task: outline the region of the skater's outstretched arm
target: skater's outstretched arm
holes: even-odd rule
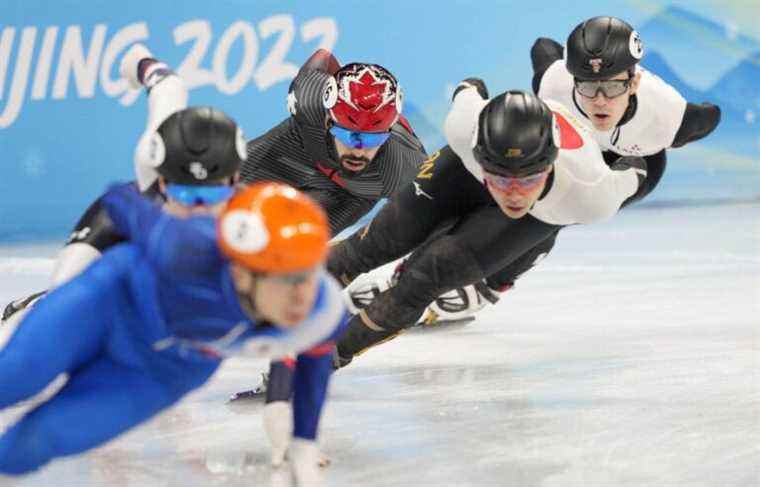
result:
[[[720,107],[708,102],[699,104],[687,103],[681,125],[673,140],[672,147],[677,148],[701,139],[708,135],[716,128],[720,121],[721,117],[721,112]]]
[[[155,150],[153,143],[153,135],[164,120],[174,113],[187,107],[188,97],[187,89],[182,79],[177,76],[167,65],[156,60],[148,49],[143,44],[135,44],[127,52],[120,63],[120,73],[133,89],[145,88],[148,94],[148,115],[145,130],[138,143],[134,155],[135,168],[139,189],[145,192],[156,180],[158,175],[152,161]]]
[[[541,81],[547,69],[555,62],[563,58],[563,46],[557,42],[550,38],[538,38],[534,43],[531,49],[530,54],[533,70],[532,88],[534,93],[538,95]]]
[[[293,436],[310,440],[315,440],[319,419],[326,395],[329,378],[332,372],[332,354],[335,344],[333,340],[325,343],[299,355],[297,360],[293,379],[294,391],[293,407],[294,411],[294,429]]]
[[[288,100],[288,107],[293,117],[301,124],[316,126],[324,126],[327,113],[322,100],[322,93],[327,82],[339,68],[339,64],[332,54],[325,50],[319,50],[313,54],[299,71],[289,87]]]

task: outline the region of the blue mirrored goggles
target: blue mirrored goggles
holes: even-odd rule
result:
[[[353,131],[334,124],[330,129],[330,133],[344,145],[356,149],[368,149],[378,147],[387,141],[390,135],[390,131],[382,132],[363,132]]]
[[[210,206],[227,200],[234,194],[234,187],[227,185],[211,185],[205,186],[173,184],[166,184],[166,193],[167,197],[178,202],[184,206],[200,206],[198,205]]]

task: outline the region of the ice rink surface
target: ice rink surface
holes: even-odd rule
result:
[[[630,210],[603,225],[564,229],[553,254],[509,291],[497,306],[484,310],[474,324],[411,332],[367,352],[334,376],[320,440],[333,465],[325,470],[327,485],[343,487],[405,486],[632,487],[759,486],[760,478],[760,204]],[[224,404],[229,394],[257,383],[263,361],[230,360],[212,382],[160,417],[89,454],[55,462],[34,476],[0,480],[0,485],[37,486],[289,486],[288,473],[271,469],[257,403],[234,407]],[[0,247],[0,303],[42,288],[47,281],[56,247],[49,244]],[[0,424],[7,424],[20,408],[0,413]]]

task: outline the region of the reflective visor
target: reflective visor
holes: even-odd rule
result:
[[[501,192],[508,192],[512,187],[522,194],[528,193],[545,181],[548,174],[548,170],[538,173],[523,177],[512,177],[502,176],[486,172],[484,174],[484,178],[488,185]]]
[[[575,79],[574,83],[577,91],[583,96],[589,98],[595,98],[601,90],[606,98],[615,98],[622,95],[627,92],[631,79],[619,80],[583,80]]]
[[[167,197],[178,202],[184,206],[189,206],[189,207],[202,205],[209,206],[225,201],[233,195],[235,187],[227,185],[211,185],[207,186],[189,185],[167,184],[166,189]]]
[[[374,148],[380,146],[390,137],[390,131],[382,132],[362,132],[352,131],[337,125],[333,125],[330,129],[330,133],[344,145],[351,148],[358,149],[365,149]]]

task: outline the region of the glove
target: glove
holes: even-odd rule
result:
[[[347,300],[346,306],[350,313],[356,314],[362,309],[366,307],[381,293],[393,286],[396,283],[392,277],[382,276],[373,280],[355,281],[345,289]]]
[[[454,100],[459,92],[465,89],[473,87],[477,90],[478,94],[485,100],[489,99],[489,94],[486,86],[483,80],[479,78],[467,78],[459,83],[455,89],[452,97],[452,101]]]
[[[315,441],[302,438],[293,438],[292,442],[288,451],[289,464],[297,487],[320,487],[324,485],[323,479],[319,468],[320,456],[319,449]]]
[[[122,59],[119,70],[122,77],[128,81],[130,87],[134,89],[138,89],[143,86],[149,91],[154,86],[167,77],[173,74],[170,68],[165,64],[153,58],[151,53],[143,44],[135,44],[130,48]]]
[[[483,281],[479,281],[478,283],[455,289],[443,294],[427,307],[422,320],[425,324],[433,324],[439,321],[445,321],[460,320],[472,316],[477,312],[485,307],[488,303],[493,304],[499,301],[500,296],[499,292],[492,289]]]
[[[119,71],[121,77],[128,81],[130,88],[135,89],[139,89],[142,85],[139,74],[139,65],[141,60],[148,59],[153,59],[151,52],[142,44],[138,43],[131,46],[122,59],[120,64]]]
[[[265,431],[269,440],[271,448],[271,466],[278,467],[284,462],[286,453],[292,436],[293,426],[293,416],[289,402],[285,401],[275,401],[265,405],[262,414]]]

